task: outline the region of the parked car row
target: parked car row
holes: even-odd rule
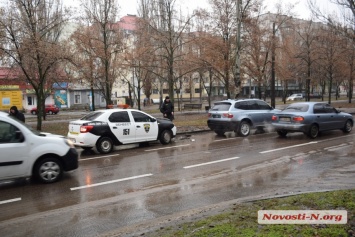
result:
[[[274,109],[264,101],[256,99],[242,99],[240,100],[227,100],[216,102],[209,111],[207,123],[208,127],[219,135],[223,135],[225,132],[232,131],[241,136],[248,136],[251,128],[262,129],[266,126],[271,125],[277,132],[279,136],[284,137],[289,133],[294,132],[302,132],[312,138],[316,138],[321,131],[340,129],[346,133],[351,132],[354,123],[352,114],[341,112],[324,102],[303,102],[293,103],[289,105],[283,110]]]
[[[8,113],[0,112],[0,173],[0,180],[24,177],[32,177],[44,183],[53,183],[60,179],[65,171],[70,171],[78,168],[78,153],[75,147],[80,147],[86,150],[96,148],[101,154],[106,154],[112,151],[114,147],[122,144],[143,143],[158,141],[163,144],[169,144],[176,135],[177,129],[173,122],[167,119],[156,118],[142,111],[131,109],[110,109],[94,111],[89,113],[80,119],[69,123],[67,138],[63,136],[36,131],[22,122],[12,117]],[[319,102],[300,102],[290,104],[282,111],[272,107],[264,101],[257,99],[241,99],[237,100],[225,100],[217,102],[209,111],[207,123],[208,127],[219,135],[232,131],[241,136],[248,136],[251,129],[263,129],[267,126],[272,126],[281,138],[292,132],[302,132],[311,138],[316,138],[321,131],[339,129],[346,133],[350,133],[354,123],[352,115],[338,111],[327,103]]]

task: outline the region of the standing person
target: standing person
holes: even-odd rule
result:
[[[171,102],[169,96],[166,96],[164,102],[162,104],[160,109],[161,113],[163,113],[164,118],[167,118],[172,121],[174,118],[174,106]]]
[[[12,116],[16,118],[21,121],[25,122],[25,118],[24,114],[19,111],[16,106],[12,106],[10,109],[10,113],[9,111],[10,116]]]

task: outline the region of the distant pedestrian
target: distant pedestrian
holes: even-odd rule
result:
[[[167,118],[172,121],[174,118],[174,106],[170,100],[169,96],[166,96],[164,102],[162,104],[160,109],[161,113],[163,113],[164,118]]]
[[[148,103],[148,98],[144,98],[143,102],[144,108]]]
[[[16,106],[13,106],[11,107],[9,112],[10,116],[12,116],[23,122],[25,122],[25,117],[23,113],[18,110]]]

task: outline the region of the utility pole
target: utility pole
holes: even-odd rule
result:
[[[276,32],[275,27],[275,22],[273,22],[272,43],[272,61],[271,68],[272,66],[271,73],[271,106],[275,108],[275,36]]]

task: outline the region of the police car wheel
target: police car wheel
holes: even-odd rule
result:
[[[111,138],[107,137],[103,137],[99,139],[96,145],[97,150],[101,153],[104,154],[110,153],[112,151],[113,147],[113,143]]]
[[[163,144],[169,144],[171,142],[172,138],[172,132],[168,130],[165,130],[161,133],[160,138],[160,142]]]

